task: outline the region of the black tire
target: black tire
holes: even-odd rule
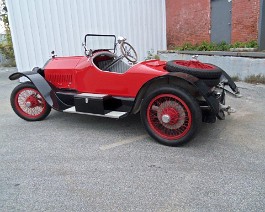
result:
[[[178,146],[186,143],[191,140],[196,133],[202,121],[202,116],[200,107],[198,103],[191,95],[181,88],[177,87],[169,86],[165,86],[167,87],[162,87],[155,90],[144,99],[142,103],[140,112],[142,122],[146,130],[150,136],[160,143],[167,146]],[[162,118],[168,119],[166,118],[170,117],[167,121]],[[163,111],[167,111],[165,115]],[[184,118],[180,116],[184,114]],[[163,103],[163,97],[165,100]],[[171,115],[169,116],[169,112]]]
[[[168,61],[166,64],[166,70],[170,72],[181,72],[192,75],[199,78],[208,79],[213,79],[220,78],[222,74],[222,69],[212,64],[205,63],[203,63],[212,67],[212,69],[205,69],[193,68],[177,64],[176,65],[176,61]]]
[[[15,113],[21,118],[28,121],[39,121],[45,119],[49,114],[51,110],[51,108],[47,103],[35,86],[30,82],[27,82],[20,84],[13,89],[10,99],[11,105]],[[32,107],[26,106],[26,97],[23,97],[27,95],[28,94],[27,100],[30,96],[34,104],[33,105]],[[21,92],[24,92],[24,96],[20,96]],[[18,98],[21,98],[19,102]],[[38,111],[39,108],[39,113],[37,113]],[[35,103],[36,105],[35,107],[34,105]]]

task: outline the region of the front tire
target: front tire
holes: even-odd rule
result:
[[[11,105],[15,113],[21,118],[28,121],[39,121],[45,119],[49,114],[51,110],[51,108],[44,99],[41,94],[33,84],[29,82],[26,82],[21,84],[14,88],[11,95],[10,99]]]
[[[144,126],[150,136],[160,143],[169,146],[178,146],[190,141],[197,131],[201,123],[202,119],[201,111],[199,105],[195,99],[191,95],[180,88],[168,86],[160,88],[154,91],[148,96],[144,99],[141,108],[141,118]]]

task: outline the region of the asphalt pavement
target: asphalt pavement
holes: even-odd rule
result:
[[[18,82],[7,80],[8,75],[15,69],[0,69],[0,211],[160,211],[265,211],[265,85],[253,85],[242,82],[238,83],[243,97],[239,99],[228,97],[228,104],[237,109],[237,113],[227,116],[225,121],[218,121],[214,124],[207,124],[203,123],[199,132],[193,140],[185,146],[176,148],[160,145],[150,138],[145,131],[138,115],[132,116],[119,120],[73,114],[67,114],[54,111],[44,121],[36,122],[28,122],[21,119],[12,111],[9,100],[10,94]]]

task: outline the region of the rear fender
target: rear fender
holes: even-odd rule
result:
[[[60,111],[64,110],[70,107],[71,106],[67,105],[60,100],[56,94],[55,89],[56,88],[52,88],[48,82],[38,73],[40,70],[40,68],[36,67],[31,71],[29,72],[22,72],[24,73],[19,72],[11,74],[9,77],[10,80],[16,80],[20,78],[21,77],[25,77],[31,81],[41,94],[46,101],[48,105],[49,105],[54,109]]]
[[[147,82],[141,89],[138,93],[135,102],[134,108],[132,109],[132,113],[136,113],[140,110],[140,106],[142,101],[147,93],[148,89],[153,85],[158,84],[156,85],[163,84],[172,84],[169,82],[175,79],[183,81],[191,86],[204,97],[207,103],[210,107],[216,116],[219,118],[219,111],[220,113],[219,107],[219,103],[217,99],[212,95],[211,96],[212,92],[206,84],[201,80],[191,75],[179,72],[172,72],[167,75],[153,79]]]
[[[224,85],[228,85],[234,92],[236,94],[240,94],[240,92],[238,88],[232,79],[226,72],[222,70],[222,72],[221,81],[224,82]]]

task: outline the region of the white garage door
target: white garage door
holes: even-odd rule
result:
[[[33,0],[7,0],[10,24],[16,59],[18,70],[22,72],[31,70],[35,66],[42,67],[50,56],[50,52],[54,49],[58,56],[82,55],[83,51],[81,45],[84,35],[88,33],[121,35],[127,38],[129,42],[133,45],[138,53],[142,61],[147,55],[147,51],[153,49],[154,51],[166,49],[166,31],[165,8],[165,0]]]

